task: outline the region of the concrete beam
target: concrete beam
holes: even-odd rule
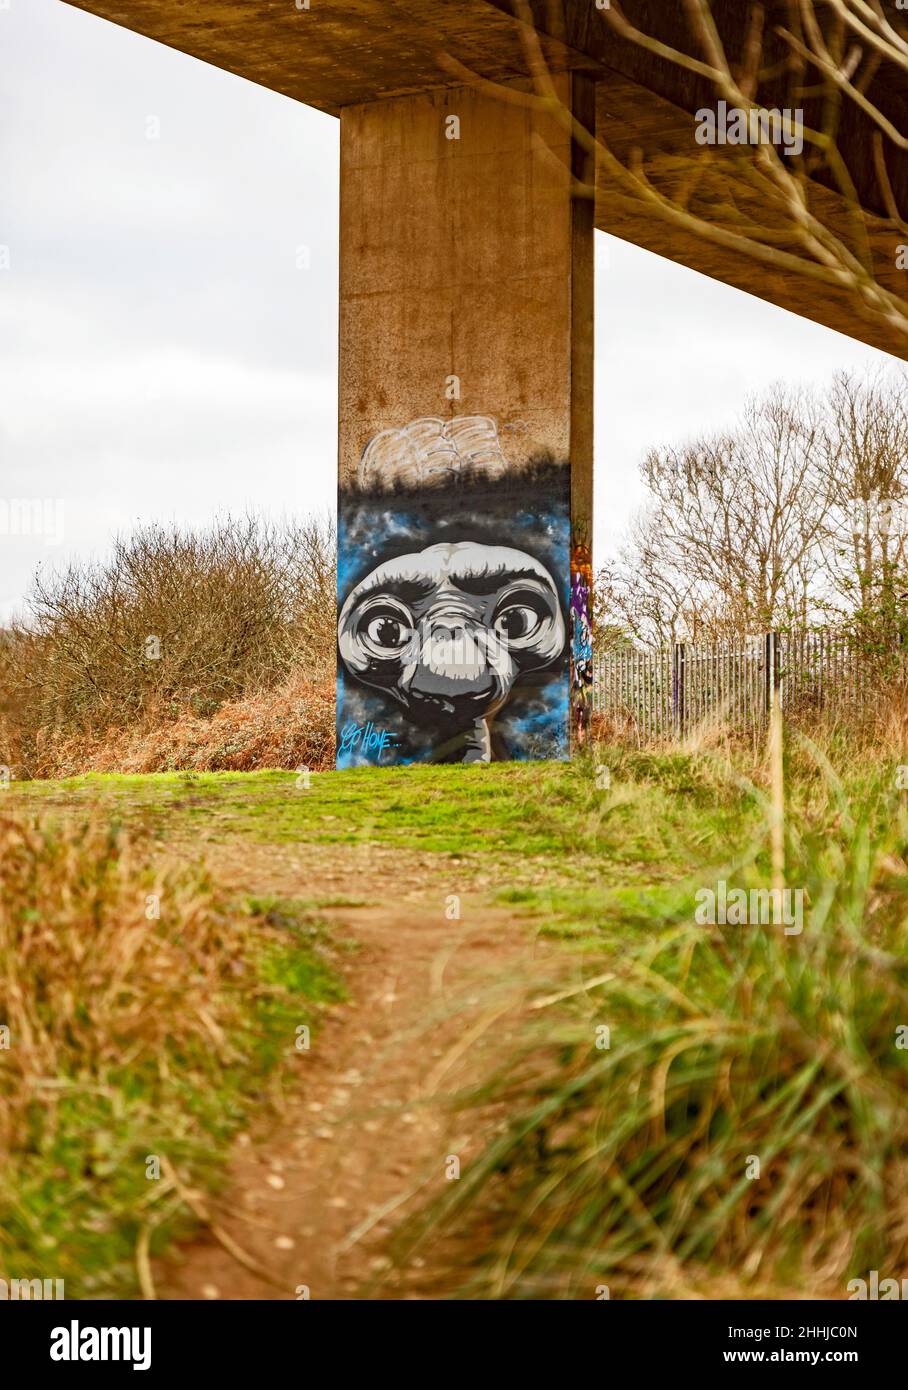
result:
[[[521,28],[511,13],[484,0],[318,0],[299,10],[294,0],[66,0],[64,2],[336,116],[344,106],[458,84],[443,59],[449,53],[478,74],[493,80],[508,80],[528,75]],[[557,72],[572,68],[598,71],[599,64],[559,40],[544,38],[546,59]]]
[[[330,113],[379,99],[456,87],[463,80],[451,69],[450,58],[480,77],[505,83],[527,75],[524,26],[513,15],[513,0],[379,0],[311,0],[309,9],[298,9],[295,0],[66,0],[73,5]],[[551,71],[587,73],[597,82],[597,132],[618,155],[641,148],[657,185],[676,190],[708,155],[693,142],[692,114],[716,98],[706,81],[620,38],[590,0],[530,0],[530,10]],[[595,216],[600,228],[908,360],[905,337],[865,312],[854,296],[795,271],[770,270],[735,251],[661,221],[648,208],[626,204],[604,175],[600,175]],[[896,266],[896,250],[908,240],[886,221],[873,159],[871,122],[853,107],[846,107],[838,132],[841,151],[867,213],[870,251],[879,282],[908,304],[908,275]],[[696,50],[682,6],[659,0],[624,0],[623,10],[640,28],[685,51]],[[908,129],[908,80],[888,70],[885,82],[875,78],[868,93],[899,129]],[[713,9],[727,53],[740,56],[748,29],[749,0],[725,0]],[[889,145],[888,174],[897,203],[908,209],[908,155]],[[832,225],[850,232],[848,206],[833,188],[821,186],[816,201]],[[767,0],[767,63],[783,56],[773,19],[785,19],[786,0]],[[741,165],[747,151],[726,158],[728,190],[746,201]],[[808,123],[820,124],[819,97],[806,99]],[[784,105],[782,90],[763,94]]]
[[[599,169],[595,219],[598,228],[827,327],[908,360],[908,343],[881,318],[871,314],[852,292],[822,284],[810,276],[760,262],[660,218],[651,206],[627,201],[604,169]],[[751,158],[748,148],[709,151],[709,176],[701,178],[703,150],[695,144],[693,118],[665,99],[648,93],[643,103],[638,84],[613,76],[596,86],[597,134],[625,164],[635,148],[643,152],[647,175],[656,189],[675,199],[699,184],[701,192],[689,205],[709,225],[712,201],[736,202],[743,214],[762,224],[767,214],[749,191],[742,165]],[[898,268],[899,248],[908,244],[908,236],[880,217],[865,212],[867,242],[876,281],[908,306],[908,272]],[[811,194],[814,211],[848,244],[853,244],[854,228],[845,202],[829,189],[815,184]]]

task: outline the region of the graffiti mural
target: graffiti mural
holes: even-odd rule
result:
[[[574,732],[578,743],[582,745],[588,737],[592,711],[593,659],[591,610],[592,590],[592,559],[590,549],[586,544],[578,543],[574,546],[571,559],[570,631],[571,637],[571,696]]]
[[[474,415],[448,420],[425,418],[375,436],[364,449],[355,483],[342,487],[339,496],[338,766],[566,757],[569,750],[569,668],[570,478],[568,465],[537,455],[517,465],[505,459],[494,420]]]

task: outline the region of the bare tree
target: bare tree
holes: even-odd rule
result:
[[[104,560],[71,563],[59,571],[38,571],[29,596],[27,616],[3,636],[0,664],[0,738],[5,749],[19,749],[18,761],[29,766],[42,741],[57,731],[62,736],[103,735],[108,729],[160,725],[185,710],[208,718],[225,702],[274,688],[296,671],[317,682],[333,679],[336,636],[334,600],[336,549],[334,523],[316,518],[275,523],[251,514],[240,518],[221,516],[201,530],[154,524],[117,538]]]
[[[644,614],[634,633],[656,642],[675,639],[681,629],[690,637],[742,636],[780,623],[805,622],[811,617],[819,567],[821,531],[829,503],[827,474],[823,467],[823,434],[820,408],[808,395],[778,387],[763,400],[749,403],[738,431],[698,440],[685,447],[650,451],[640,468],[648,494],[645,515],[636,522],[617,568],[624,584],[611,579],[611,589],[623,595],[619,612],[631,609]]]
[[[852,619],[868,635],[877,631],[884,641],[893,628],[903,631],[908,560],[908,376],[901,373],[863,383],[844,373],[837,377],[829,395],[823,464],[825,488],[834,505],[824,515],[821,534],[825,582],[823,596],[829,612],[836,617]]]
[[[594,587],[595,638],[598,650],[607,645],[627,646],[629,641],[658,648],[694,635],[701,608],[695,580],[674,567],[667,554],[656,508],[651,506],[636,517],[616,560],[599,569]]]

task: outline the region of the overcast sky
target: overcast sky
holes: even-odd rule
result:
[[[158,518],[201,524],[219,510],[258,509],[274,515],[334,508],[336,445],[338,123],[334,119],[52,0],[0,0],[0,265],[8,246],[8,269],[0,269],[0,504],[19,498],[63,499],[64,538],[0,535],[0,623],[19,607],[36,565],[103,553],[112,533]],[[645,449],[733,421],[748,394],[779,378],[822,384],[838,367],[871,370],[885,355],[597,232],[597,551],[613,547],[641,495],[636,468]],[[299,247],[309,246],[309,269],[298,269]]]

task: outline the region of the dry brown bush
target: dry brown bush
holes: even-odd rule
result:
[[[161,725],[110,730],[98,738],[73,737],[46,743],[40,751],[32,774],[39,777],[67,777],[90,771],[101,772],[144,773],[173,770],[218,771],[250,771],[262,768],[325,770],[333,765],[335,746],[335,692],[332,684],[292,677],[278,687],[225,703],[207,720],[185,711]]]
[[[326,736],[324,687],[334,674],[335,538],[333,524],[314,520],[276,525],[255,517],[223,518],[202,532],[152,525],[116,541],[108,561],[80,564],[35,579],[26,617],[4,635],[0,658],[0,760],[18,776],[54,775],[56,771],[102,765],[111,771],[120,753],[143,766],[181,766],[180,757],[196,758],[187,765],[206,766],[202,749],[211,745],[214,766],[260,766],[271,748],[281,767],[311,756],[315,765]],[[299,725],[310,709],[317,722],[309,737]],[[293,727],[284,734],[275,724],[282,713]],[[253,740],[246,751],[237,741],[245,735]],[[225,705],[235,706],[222,718],[216,717]]]

